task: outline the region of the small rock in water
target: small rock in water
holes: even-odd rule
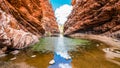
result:
[[[15,60],[17,58],[15,57],[14,57],[9,60]]]
[[[35,55],[30,56],[33,58],[37,56]]]
[[[8,54],[0,54],[0,58],[3,57],[4,57]]]
[[[114,51],[119,54],[120,54],[120,51]]]
[[[97,45],[97,47],[101,45],[97,44],[96,47]]]
[[[69,57],[64,58],[67,60],[71,59],[70,55]]]
[[[1,50],[0,51],[0,57],[4,57],[8,54],[4,54],[6,53]]]
[[[49,63],[50,65],[51,63],[51,65],[55,63],[55,60],[51,60]]]
[[[17,50],[15,50],[10,53],[14,55],[15,55],[19,53],[19,51]]]
[[[110,48],[106,48],[106,51],[110,51]]]

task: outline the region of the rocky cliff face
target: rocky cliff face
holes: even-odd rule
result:
[[[0,0],[0,46],[2,47],[6,46],[14,48],[18,48],[18,49],[26,47],[37,42],[39,38],[47,33],[48,33],[52,34],[57,33],[59,32],[58,28],[54,15],[52,8],[49,2],[49,0]]]
[[[86,34],[91,35],[89,34],[94,35],[103,35],[105,36],[114,38],[120,40],[120,0],[74,0],[72,1],[73,9],[73,10],[64,26],[65,26],[64,29],[64,34],[70,36],[68,35],[75,34]]]

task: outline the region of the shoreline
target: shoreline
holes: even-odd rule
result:
[[[116,39],[114,39],[110,37],[98,35],[94,35],[90,34],[92,35],[88,34],[90,35],[86,34],[74,33],[76,34],[72,34],[67,37],[76,38],[85,39],[98,41],[103,43],[109,46],[113,47],[120,48],[120,41]]]

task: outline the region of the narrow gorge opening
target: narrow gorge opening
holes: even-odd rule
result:
[[[66,22],[68,17],[72,10],[71,0],[64,0],[66,1],[61,0],[57,1],[59,0],[50,0],[51,3],[53,8],[56,19],[57,22],[59,27],[60,33],[64,34],[63,33],[63,30],[65,22]]]

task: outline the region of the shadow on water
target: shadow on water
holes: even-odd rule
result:
[[[109,47],[99,42],[87,40],[79,39],[68,38],[66,37],[61,36],[59,37],[49,37],[41,38],[39,43],[36,44],[30,48],[22,50],[21,51],[19,54],[15,55],[9,54],[5,57],[1,57],[0,60],[0,68],[34,68],[120,68],[120,50],[118,49]],[[52,60],[56,61],[51,65],[48,63]]]

